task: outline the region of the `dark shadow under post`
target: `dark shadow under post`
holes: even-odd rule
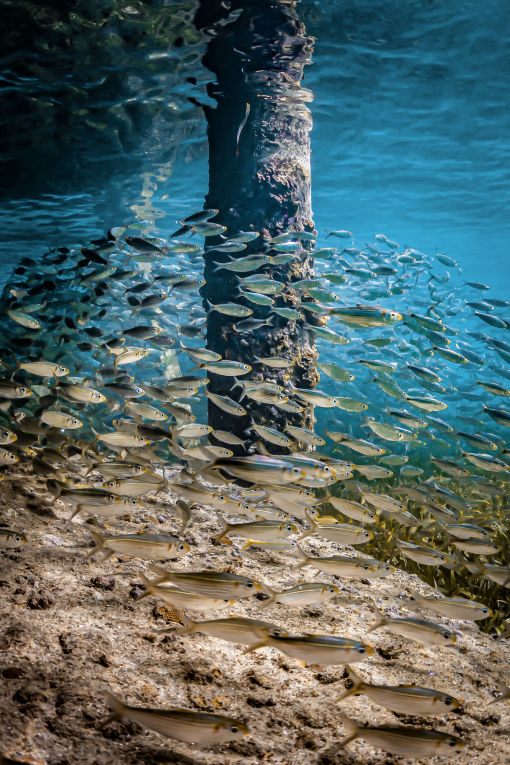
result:
[[[227,227],[226,236],[234,236],[240,231],[259,231],[261,236],[235,257],[239,258],[251,253],[278,254],[268,243],[269,238],[287,230],[314,232],[311,205],[310,146],[311,114],[306,104],[313,95],[301,85],[305,63],[310,63],[313,39],[307,36],[293,4],[282,0],[238,0],[228,3],[217,0],[203,0],[195,20],[196,26],[210,35],[207,52],[202,63],[216,76],[216,82],[209,84],[209,95],[217,101],[217,107],[204,106],[208,125],[210,181],[205,207],[220,210],[214,221]],[[271,380],[289,389],[289,383],[302,388],[316,387],[318,376],[314,365],[317,357],[313,333],[303,327],[303,321],[287,320],[273,313],[271,325],[248,331],[236,331],[233,325],[240,320],[212,310],[207,316],[207,346],[226,359],[241,361],[251,365],[252,373],[239,379]],[[287,422],[303,427],[312,427],[312,412],[306,409],[299,415],[243,397],[242,404],[249,414],[245,417],[231,416],[209,401],[209,423],[213,428],[227,430],[245,439],[252,418],[258,423],[282,430]],[[237,274],[224,269],[217,269],[213,262],[226,262],[231,256],[213,249],[221,240],[208,238],[205,259],[205,285],[201,291],[203,298],[215,304],[234,301],[253,309],[255,318],[269,317],[272,308],[257,306],[241,297]],[[313,276],[313,262],[309,254],[311,244],[303,242],[303,251],[288,263],[281,265],[270,263],[256,270],[288,285],[274,300],[276,306],[297,307],[301,298],[292,287],[292,282]],[[239,400],[242,395],[241,388],[232,389],[234,379],[209,373],[209,390]],[[256,362],[256,357],[283,356],[290,361],[286,369],[273,369]],[[312,314],[306,312],[306,322],[314,324]],[[247,447],[259,438],[252,432]],[[278,447],[267,445],[270,451],[279,451]]]

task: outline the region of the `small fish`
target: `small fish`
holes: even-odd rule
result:
[[[354,546],[368,543],[375,537],[373,533],[355,525],[335,522],[328,522],[319,516],[315,521],[312,521],[311,528],[303,534],[301,538],[314,534],[341,545],[350,545]]]
[[[72,402],[91,404],[99,404],[106,401],[106,397],[100,392],[88,387],[71,383],[64,383],[63,381],[58,384],[57,390],[62,397]]]
[[[31,374],[42,377],[61,377],[69,374],[69,370],[66,366],[43,360],[35,362],[18,363],[16,368]]]
[[[483,604],[469,599],[458,597],[451,598],[447,597],[441,598],[424,597],[415,591],[411,589],[411,596],[406,599],[409,603],[414,604],[431,609],[448,618],[455,619],[462,619],[475,621],[485,619],[492,615],[492,610]]]
[[[418,687],[414,685],[400,685],[396,686],[382,685],[373,685],[366,682],[353,670],[347,666],[348,679],[353,685],[336,700],[340,701],[352,695],[365,694],[375,703],[397,713],[409,715],[434,714],[445,714],[461,707],[462,701],[446,693],[432,689]]]
[[[325,440],[313,432],[303,428],[287,424],[285,430],[294,438],[298,441],[305,444],[315,446],[320,446],[325,444]]]
[[[222,396],[206,390],[205,396],[214,404],[219,408],[228,413],[237,416],[246,416],[247,412],[243,407],[228,396]]]
[[[203,746],[211,746],[241,739],[251,731],[243,722],[236,719],[219,715],[173,707],[166,709],[150,709],[129,706],[119,700],[110,693],[104,693],[113,712],[108,721],[119,720],[129,720],[160,734],[187,743]]]
[[[322,604],[339,594],[340,590],[337,586],[318,582],[304,583],[278,593],[273,593],[269,599],[262,602],[258,608],[264,609],[276,603],[288,606],[303,607],[309,605]]]
[[[395,569],[394,567],[371,558],[365,558],[336,555],[327,557],[311,557],[301,552],[301,560],[297,567],[301,568],[305,566],[310,565],[325,573],[334,575],[339,577],[356,578],[380,578],[394,573]]]
[[[253,423],[252,428],[263,440],[276,445],[290,448],[291,444],[289,438],[275,429]]]
[[[226,376],[238,376],[248,374],[251,370],[251,366],[241,362],[222,360],[217,362],[209,361],[205,361],[198,364],[199,368],[204,369],[215,374]]]
[[[324,500],[332,505],[337,510],[344,515],[348,517],[363,523],[374,523],[376,520],[376,515],[368,508],[356,502],[337,497],[327,494]]]
[[[395,634],[420,642],[426,645],[437,645],[441,646],[452,645],[456,643],[456,636],[452,634],[449,630],[440,625],[423,620],[405,617],[396,618],[388,617],[381,615],[376,623],[368,631],[369,633],[381,627],[385,627]]]
[[[24,534],[19,532],[4,528],[0,528],[0,548],[7,549],[18,549],[27,543],[27,539]]]
[[[225,315],[236,317],[244,317],[253,315],[253,310],[244,306],[235,303],[213,304],[209,301],[207,301],[210,311],[216,311]]]
[[[7,310],[6,312],[8,317],[13,321],[22,326],[28,329],[35,330],[41,330],[41,324],[38,320],[27,314],[14,310]]]
[[[59,429],[75,429],[80,428],[84,425],[81,421],[74,417],[63,412],[48,410],[41,413],[40,422]]]
[[[288,633],[277,625],[260,620],[243,617],[230,617],[199,622],[191,620],[184,616],[183,621],[184,626],[176,631],[180,635],[198,633],[207,635],[214,638],[236,643],[247,646],[251,646],[259,641],[260,632],[266,632],[270,634],[286,636]]]
[[[189,545],[176,537],[170,535],[134,534],[115,536],[102,535],[91,530],[96,546],[89,555],[90,557],[103,549],[106,553],[105,559],[117,553],[147,560],[164,560],[178,557],[190,551]]]
[[[17,455],[2,448],[0,448],[0,465],[4,466],[19,463],[19,458]]]
[[[347,737],[340,742],[339,747],[341,748],[358,739],[364,739],[370,745],[390,753],[416,759],[426,756],[442,755],[457,753],[461,753],[466,744],[463,740],[453,735],[428,729],[423,729],[404,726],[392,727],[388,726],[374,727],[360,727],[349,718],[342,714],[341,720],[347,731]]]
[[[232,544],[227,538],[231,534],[243,537],[251,541],[284,541],[289,535],[298,533],[298,528],[294,523],[269,520],[246,523],[240,523],[233,524],[223,521],[223,526],[219,535],[215,538],[218,542],[222,542],[228,544]]]
[[[355,379],[354,375],[348,371],[344,369],[333,363],[331,364],[320,362],[317,365],[318,368],[328,376],[340,382],[349,382]]]
[[[265,633],[261,630],[257,630],[260,640],[245,651],[251,652],[263,647],[277,648],[288,656],[304,664],[335,665],[363,661],[374,652],[372,647],[354,640],[334,636],[309,634],[301,636],[288,636]]]
[[[168,571],[158,566],[151,565],[150,569],[159,576],[157,583],[169,582],[198,595],[213,596],[218,599],[231,599],[235,600],[248,597],[258,591],[263,591],[264,587],[261,583],[240,575],[209,570],[195,572],[177,571]]]
[[[8,445],[15,442],[19,437],[12,431],[3,427],[0,431],[0,445],[3,446]]]
[[[239,142],[242,131],[244,128],[248,119],[250,112],[250,103],[246,101],[246,109],[245,114],[239,126],[236,137],[236,157],[240,156],[239,155]]]

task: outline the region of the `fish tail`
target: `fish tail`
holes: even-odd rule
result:
[[[363,685],[363,681],[361,677],[355,673],[353,669],[348,665],[344,666],[348,674],[348,679],[352,682],[352,686],[344,692],[341,696],[336,699],[336,701],[340,701],[349,696],[356,694]]]
[[[213,538],[215,542],[228,545],[232,545],[231,540],[226,536],[232,527],[229,523],[222,518],[221,520],[222,526],[218,535]]]
[[[65,484],[57,480],[47,481],[46,487],[49,493],[53,495],[54,499],[58,499],[61,495],[62,489]]]
[[[273,595],[266,600],[263,601],[257,604],[259,609],[262,610],[266,609],[270,606],[275,602],[276,594],[278,593],[274,593]],[[267,586],[266,584],[266,588],[266,589],[270,589]]]
[[[100,550],[104,549],[105,541],[104,537],[98,533],[92,530],[89,530],[92,536],[96,546],[88,553],[87,557],[89,558],[94,556]]]
[[[300,560],[298,562],[294,568],[295,570],[299,570],[305,566],[310,562],[310,557],[305,554],[301,548],[297,545],[297,552]]]
[[[197,628],[199,626],[199,622],[194,621],[188,618],[183,612],[179,610],[179,618],[183,625],[183,626],[177,629],[175,633],[176,634],[180,635],[193,633]]]
[[[146,590],[136,597],[136,601],[138,601],[153,594],[153,590],[155,583],[147,578],[142,572],[140,576],[143,585]]]
[[[79,504],[71,515],[69,519],[71,521],[73,521],[76,516],[77,515],[82,511],[84,506],[81,504]]]
[[[383,626],[387,623],[387,619],[381,614],[379,614],[378,618],[375,624],[369,629],[368,628],[368,633],[369,633],[377,629],[382,626]]]
[[[112,711],[108,719],[101,723],[101,727],[105,726],[111,722],[118,720],[122,720],[124,716],[126,709],[126,705],[118,699],[109,691],[106,690],[103,692],[110,707]]]
[[[310,528],[304,530],[299,539],[301,541],[306,538],[316,533],[318,526],[313,519],[305,509],[305,516],[307,520],[310,525]]]
[[[338,715],[347,732],[347,736],[338,744],[339,748],[343,748],[349,743],[354,740],[358,737],[359,729],[355,722],[341,712],[337,712]]]
[[[151,583],[153,584],[159,584],[167,579],[168,572],[162,567],[155,564],[150,564],[149,569],[152,573],[156,574],[159,578]]]

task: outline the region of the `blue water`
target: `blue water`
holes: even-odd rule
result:
[[[506,250],[510,227],[507,211],[510,183],[508,85],[510,70],[510,24],[507,4],[500,0],[478,3],[369,0],[322,2],[305,0],[299,9],[309,33],[317,37],[313,65],[306,70],[306,85],[314,91],[312,147],[313,206],[316,224],[323,235],[330,226],[354,230],[360,242],[379,232],[427,252],[444,251],[461,261],[465,278],[499,283],[510,276]],[[31,58],[23,48],[3,60],[4,101],[12,97],[23,115],[23,97],[37,100],[39,113],[36,132],[30,121],[10,116],[12,127],[3,157],[15,163],[5,176],[0,212],[0,281],[4,281],[21,255],[41,256],[46,247],[84,242],[111,227],[138,218],[154,220],[154,230],[167,232],[177,215],[201,207],[207,187],[207,154],[205,126],[200,107],[187,100],[192,96],[203,103],[209,74],[199,64],[205,42],[192,36],[172,45],[180,28],[171,35],[167,15],[175,12],[189,31],[192,3],[167,3],[145,15],[112,14],[104,25],[95,19],[101,43],[116,41],[105,53],[84,40],[89,17],[81,25],[81,59],[45,56],[40,40]],[[37,21],[44,41],[57,35],[46,18]],[[142,31],[146,34],[136,47],[128,40]]]

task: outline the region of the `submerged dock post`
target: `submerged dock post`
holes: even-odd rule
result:
[[[251,253],[278,254],[268,248],[269,238],[289,230],[314,232],[311,201],[310,148],[311,113],[306,104],[313,99],[311,92],[302,87],[303,71],[311,56],[314,38],[307,37],[293,2],[285,0],[203,0],[195,18],[195,25],[210,37],[203,63],[217,78],[208,85],[208,93],[217,103],[216,107],[205,106],[209,144],[209,188],[204,207],[220,210],[214,221],[227,227],[227,235],[234,235],[240,231],[259,231],[261,236],[235,257],[243,257]],[[233,301],[252,308],[254,319],[270,317],[270,324],[247,331],[235,329],[238,319],[210,310],[207,317],[207,346],[225,358],[251,364],[252,372],[239,380],[271,380],[285,387],[314,388],[319,378],[314,365],[317,357],[313,332],[304,328],[302,320],[288,320],[241,297],[239,278],[247,275],[216,267],[215,263],[227,261],[231,256],[214,249],[221,239],[206,239],[205,270],[206,283],[201,292],[205,305]],[[257,439],[256,434],[246,435],[252,420],[283,431],[286,422],[303,427],[311,427],[313,414],[308,410],[292,414],[272,405],[257,403],[245,396],[241,403],[248,413],[246,417],[232,416],[209,401],[209,422],[212,427],[227,430],[247,439],[246,449]],[[309,253],[311,245],[305,242],[303,251],[288,263],[279,265],[270,262],[256,270],[290,286],[280,295],[273,296],[276,307],[297,307],[300,299],[290,283],[313,276],[313,261]],[[239,400],[243,394],[242,387],[232,388],[234,379],[210,373],[209,391]],[[258,363],[257,357],[280,356],[289,360],[284,369],[273,369]],[[306,315],[307,322],[314,323],[311,313]]]

